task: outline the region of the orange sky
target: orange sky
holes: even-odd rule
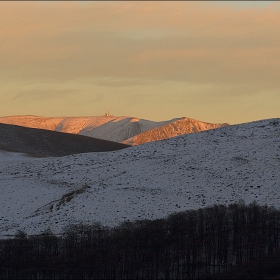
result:
[[[279,117],[280,91],[280,2],[269,3],[257,2],[239,4],[220,2],[171,1],[103,2],[54,1],[8,2],[0,2],[0,76],[0,108],[1,116],[27,114],[47,116],[92,116],[104,114],[104,107],[115,115],[133,116],[153,120],[165,120],[183,116],[211,122],[239,123],[268,118]]]

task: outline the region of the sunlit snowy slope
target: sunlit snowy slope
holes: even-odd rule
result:
[[[145,144],[113,152],[79,154],[55,158],[20,158],[12,160],[0,160],[0,237],[15,233],[18,228],[24,230],[29,234],[39,233],[49,228],[58,234],[64,226],[71,223],[100,221],[104,225],[114,226],[124,220],[149,219],[164,217],[173,212],[202,207],[219,203],[226,204],[243,200],[247,203],[254,201],[264,204],[280,207],[280,119],[270,119],[249,123],[224,127]]]
[[[229,124],[214,124],[203,122],[188,118],[177,118],[170,120],[158,122],[131,117],[124,117],[126,116],[117,117],[108,115],[110,116],[73,117],[52,117],[30,116],[16,116],[0,117],[0,123],[10,124],[33,128],[37,128],[67,133],[78,134],[95,138],[128,144],[131,145],[136,145],[168,138],[188,133],[196,132],[221,127]]]
[[[178,118],[180,119],[175,119],[163,125],[156,127],[153,129],[147,130],[132,137],[122,142],[133,146],[145,143],[150,142],[166,139],[185,134],[193,133],[221,127],[229,125],[225,123],[223,124],[215,124],[204,122],[199,121],[189,118]]]

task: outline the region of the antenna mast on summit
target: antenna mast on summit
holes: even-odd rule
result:
[[[105,115],[106,117],[113,116],[109,114],[109,110],[107,111],[105,107]]]

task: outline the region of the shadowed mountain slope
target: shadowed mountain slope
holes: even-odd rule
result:
[[[40,129],[30,128],[14,125],[4,124],[0,124],[0,150],[15,152],[26,153],[32,155],[41,157],[58,156],[62,156],[80,153],[112,151],[125,148],[130,146],[119,143],[98,139],[97,139],[80,135],[70,134],[46,130]]]

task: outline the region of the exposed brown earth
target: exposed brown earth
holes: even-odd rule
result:
[[[72,154],[92,152],[101,152],[119,150],[130,146],[115,142],[88,137],[80,135],[71,134],[40,129],[23,127],[21,126],[5,124],[0,124],[0,150],[3,150],[13,152],[27,153],[33,156],[43,157],[56,156],[63,156]]]

